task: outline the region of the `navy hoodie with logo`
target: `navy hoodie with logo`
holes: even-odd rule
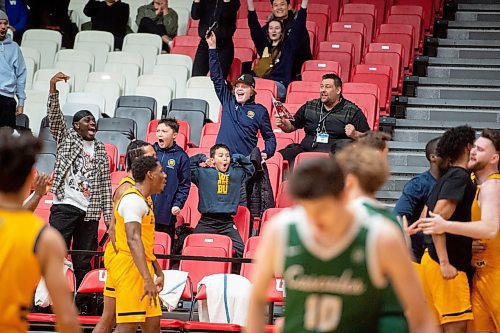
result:
[[[155,218],[155,223],[166,225],[175,224],[175,220],[171,212],[172,207],[176,206],[182,209],[187,199],[190,190],[191,178],[189,157],[181,147],[176,144],[169,148],[162,148],[155,142],[153,146],[156,152],[158,160],[167,176],[167,180],[166,185],[162,193],[152,195]]]
[[[201,214],[236,214],[239,204],[246,205],[246,184],[255,171],[253,164],[248,157],[238,154],[231,155],[231,162],[227,171],[223,172],[218,171],[215,167],[203,167],[198,164],[207,160],[207,158],[203,153],[190,157],[191,178],[193,183],[198,187],[199,193],[199,200],[198,209]]]
[[[235,97],[230,89],[229,89],[223,76],[218,56],[216,49],[209,49],[209,58],[211,78],[214,84],[215,90],[222,106],[222,113],[220,130],[216,142],[224,144],[229,147],[231,154],[241,154],[245,156],[249,156],[251,152],[257,145],[257,134],[260,131],[265,142],[265,149],[263,150],[269,158],[274,155],[276,148],[276,139],[272,129],[268,110],[262,105],[255,102],[253,98],[243,104],[237,103]]]

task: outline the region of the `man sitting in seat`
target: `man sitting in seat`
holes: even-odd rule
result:
[[[232,240],[234,249],[237,257],[242,257],[244,248],[242,239],[233,221],[233,217],[237,212],[238,207],[241,203],[246,206],[246,182],[253,174],[255,170],[253,165],[249,158],[239,154],[234,154],[231,158],[229,148],[223,144],[217,144],[210,148],[210,159],[203,154],[198,154],[190,158],[191,170],[191,181],[199,188],[199,200],[198,209],[202,216],[193,233],[211,233],[229,236]]]
[[[159,35],[162,39],[162,51],[169,53],[173,38],[178,34],[178,15],[173,9],[168,7],[168,0],[154,0],[152,3],[139,7],[136,19],[136,25],[137,23],[139,33],[149,33]]]
[[[300,144],[292,144],[279,151],[289,163],[293,163],[296,156],[302,152],[327,152],[332,151],[332,146],[336,146],[333,150],[338,149],[345,144],[357,139],[363,133],[370,129],[365,116],[359,107],[342,96],[342,81],[338,75],[332,73],[323,75],[320,87],[320,97],[306,102],[297,112],[292,120],[276,117],[276,125],[288,134],[298,129],[304,128],[305,132],[305,137]]]

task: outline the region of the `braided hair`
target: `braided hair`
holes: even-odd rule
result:
[[[126,155],[125,159],[126,161],[126,166],[127,170],[131,170],[133,162],[138,158],[144,156],[144,147],[152,145],[151,144],[142,140],[136,139],[135,135],[131,129],[128,133],[124,133],[131,142],[127,147]]]

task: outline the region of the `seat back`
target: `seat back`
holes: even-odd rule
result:
[[[383,65],[367,65],[363,64],[361,65],[357,65],[353,75],[352,82],[367,83],[372,83],[377,85],[380,91],[379,100],[379,105],[381,110],[385,111],[390,98],[391,87],[392,71],[391,67]]]
[[[254,259],[255,259],[255,256],[258,245],[260,243],[261,237],[259,236],[253,236],[255,237],[251,237],[246,241],[244,251],[243,258]],[[251,263],[243,263],[241,267],[240,275],[241,275],[247,278],[251,278],[251,272],[254,265]]]
[[[396,53],[382,52],[368,52],[365,56],[365,64],[376,65],[386,65],[392,68],[391,86],[394,91],[397,91],[401,87],[402,89],[402,59],[400,55]]]
[[[238,209],[236,214],[234,217],[234,222],[237,229],[244,243],[246,242],[250,235],[252,223],[251,219],[251,215],[249,209],[246,207],[242,206],[238,206]]]
[[[112,172],[116,171],[118,163],[118,152],[117,148],[113,144],[107,143],[103,145],[105,145],[105,149],[109,160],[109,166],[110,172]]]
[[[137,124],[137,137],[135,138],[142,140],[146,140],[147,132],[147,127],[151,118],[151,113],[148,108],[128,107],[118,107],[115,111],[115,116],[121,118],[125,118],[134,120]]]
[[[120,96],[117,101],[116,108],[121,107],[133,107],[148,108],[151,113],[151,120],[156,119],[157,109],[157,103],[155,99],[151,97],[147,96],[127,95],[125,96]]]
[[[343,93],[343,96],[358,106],[363,112],[366,118],[371,130],[375,130],[378,128],[379,108],[377,97],[371,94],[366,93],[364,94],[352,93],[354,94],[347,93]]]
[[[318,152],[305,152],[298,154],[295,159],[294,168],[295,168],[299,167],[305,160],[313,159],[326,158],[330,157],[328,153]]]
[[[168,113],[168,117],[174,118],[178,120],[183,120],[190,124],[190,141],[194,143],[197,147],[200,143],[201,135],[202,128],[205,121],[205,116],[204,112],[196,111],[170,110]]]
[[[131,131],[137,136],[137,124],[135,120],[126,118],[121,118],[115,117],[113,118],[100,118],[97,123],[97,131],[114,131],[123,133],[127,133]]]
[[[155,232],[154,251],[155,254],[170,254],[171,252],[172,242],[170,237],[168,234],[160,232]],[[158,259],[158,263],[159,263],[162,269],[167,269],[169,268],[170,260],[168,259]]]
[[[78,294],[95,293],[102,293],[104,290],[105,283],[107,275],[107,271],[104,269],[95,269],[88,272],[83,279],[78,289]]]
[[[329,60],[334,61],[339,63],[342,70],[340,76],[343,82],[348,82],[350,77],[352,64],[354,63],[353,59],[355,51],[353,43],[347,42],[321,42],[319,46],[319,51],[316,59],[325,60]]]
[[[354,56],[353,63],[356,64],[360,63],[363,54],[364,44],[364,39],[367,37],[366,28],[363,23],[355,22],[336,22],[331,25],[330,30],[328,34],[327,40],[334,42],[349,42],[353,44],[354,50]]]

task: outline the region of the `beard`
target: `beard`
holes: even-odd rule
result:
[[[485,166],[486,168],[487,162],[480,161],[476,160],[476,161],[471,164],[470,162],[469,165],[469,169],[474,172],[475,172],[482,170]]]

